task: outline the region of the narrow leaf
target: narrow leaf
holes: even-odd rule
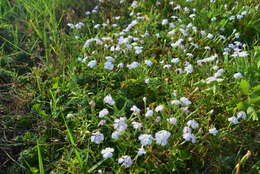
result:
[[[40,174],[44,174],[44,169],[43,165],[42,156],[41,154],[39,142],[37,140],[37,144],[38,158],[39,166]]]

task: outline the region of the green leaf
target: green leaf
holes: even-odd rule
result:
[[[32,107],[35,112],[39,112],[41,108],[41,105],[39,104],[34,104]]]
[[[258,118],[257,113],[254,108],[250,106],[249,108],[248,106],[247,113],[253,121],[258,121]]]
[[[259,95],[260,97],[260,85],[256,86],[253,88],[253,94],[255,95]]]
[[[59,86],[59,77],[57,77],[53,79],[54,83],[53,81],[52,89],[57,89]]]
[[[91,167],[88,171],[88,173],[91,173],[103,163],[106,159],[103,159]]]
[[[58,82],[56,82],[52,85],[52,89],[57,89],[58,87]]]
[[[29,169],[31,170],[30,171],[34,174],[34,173],[38,173],[39,170],[37,168],[33,167]]]
[[[250,98],[249,103],[252,104],[260,105],[260,96],[254,98]]]
[[[247,107],[244,105],[247,105],[243,102],[239,102],[237,105],[237,109],[239,110],[243,110]]]
[[[39,142],[37,140],[37,144],[38,158],[39,166],[40,174],[44,174],[44,170],[42,158],[40,148]]]
[[[63,118],[67,131],[69,132],[67,132],[70,144],[72,144],[74,149],[74,151],[78,160],[82,169],[83,166],[83,162],[84,164],[82,157],[81,159],[81,155],[79,151],[77,150],[75,141],[74,140],[72,133],[70,130],[64,117]]]
[[[241,80],[240,85],[241,91],[242,89],[243,94],[248,95],[249,95],[249,91],[250,85],[248,81],[246,80]]]

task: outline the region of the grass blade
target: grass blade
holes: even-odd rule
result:
[[[41,154],[39,142],[37,140],[37,144],[38,158],[39,166],[40,174],[44,174],[44,169],[43,165],[42,156]]]

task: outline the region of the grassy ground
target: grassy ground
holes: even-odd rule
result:
[[[0,0],[0,156],[0,173],[6,174],[35,173],[63,174],[68,173],[203,173],[207,174],[222,173],[246,173],[251,174],[260,173],[260,128],[259,120],[260,108],[260,12],[259,1],[247,0],[230,1],[220,0],[178,0],[174,1],[160,0],[121,1],[117,0],[102,1],[42,0]],[[113,149],[111,153],[101,151],[109,147]]]

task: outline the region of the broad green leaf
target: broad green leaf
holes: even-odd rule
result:
[[[245,103],[243,102],[239,102],[237,105],[237,109],[240,110],[244,110],[245,108]]]
[[[251,104],[255,104],[260,106],[260,96],[254,98],[250,98],[249,103]]]
[[[257,121],[258,119],[257,113],[256,112],[254,108],[250,106],[249,108],[248,106],[247,113],[253,121]]]
[[[247,80],[242,80],[240,83],[240,87],[243,93],[243,94],[248,95],[249,93],[250,84],[249,83]]]
[[[30,171],[34,174],[34,173],[38,173],[39,170],[37,168],[33,167],[29,169],[31,170]]]
[[[253,91],[256,92],[256,91],[260,91],[260,85],[253,87]]]
[[[52,89],[57,89],[59,85],[57,80],[52,86]]]
[[[253,88],[253,95],[255,95],[260,96],[260,85],[256,86]]]

